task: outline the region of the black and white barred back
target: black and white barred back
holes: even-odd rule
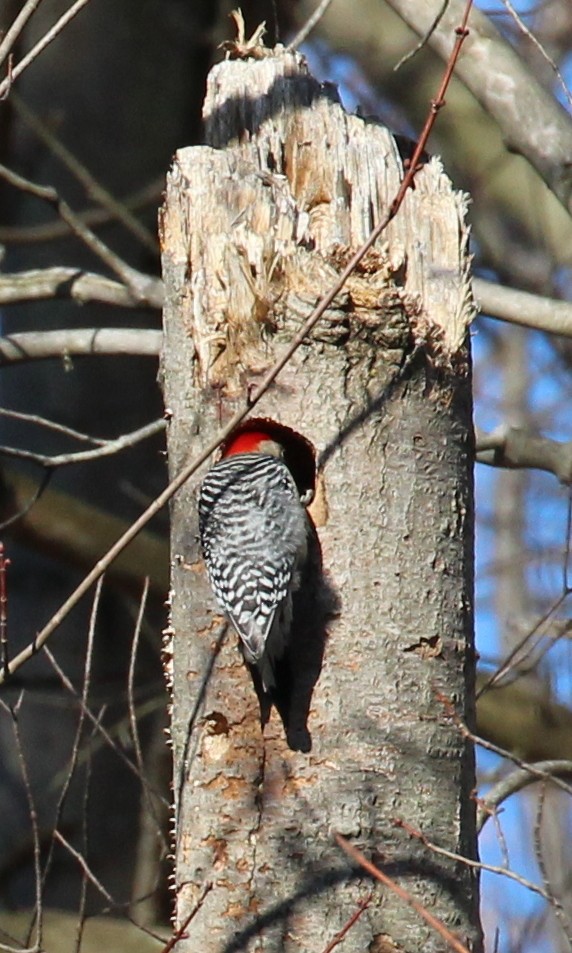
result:
[[[236,629],[242,641],[246,660],[260,668],[265,689],[273,686],[272,662],[282,654],[288,639],[292,615],[291,594],[299,586],[299,571],[306,557],[308,537],[308,518],[289,470],[281,459],[267,453],[249,452],[228,456],[212,467],[202,483],[199,500],[199,526],[202,549],[212,588],[221,607]]]

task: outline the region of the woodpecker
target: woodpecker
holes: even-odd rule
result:
[[[199,527],[202,550],[210,582],[218,603],[238,633],[246,661],[258,669],[265,692],[271,694],[275,686],[275,666],[287,649],[292,621],[292,595],[298,588],[307,556],[310,522],[294,479],[283,458],[284,448],[268,434],[260,430],[242,432],[226,446],[222,459],[209,470],[201,486],[199,498]]]

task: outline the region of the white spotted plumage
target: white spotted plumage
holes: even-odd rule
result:
[[[258,665],[265,689],[273,687],[273,664],[282,654],[288,640],[292,613],[291,597],[299,582],[299,572],[307,553],[308,519],[293,478],[282,459],[268,452],[244,452],[226,457],[212,467],[202,483],[199,500],[199,527],[203,553],[212,588],[219,604],[239,633],[247,662]]]

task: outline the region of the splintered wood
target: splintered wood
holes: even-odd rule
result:
[[[170,253],[185,262],[189,276],[187,322],[195,340],[199,381],[233,396],[243,392],[245,379],[264,372],[273,358],[266,345],[267,334],[281,335],[287,314],[298,316],[300,324],[333,283],[342,267],[386,212],[403,175],[395,141],[383,126],[345,113],[333,88],[311,78],[300,55],[283,53],[277,57],[220,64],[211,72],[204,109],[208,146],[178,151],[167,188],[180,201],[168,203],[163,219],[163,243]],[[391,324],[391,314],[404,313],[416,340],[427,341],[438,363],[447,363],[461,348],[473,313],[466,251],[465,200],[452,186],[435,158],[419,172],[401,210],[326,313],[316,334],[335,336],[365,311],[369,322],[377,311],[380,324]]]

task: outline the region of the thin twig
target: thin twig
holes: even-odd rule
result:
[[[120,278],[139,301],[161,307],[163,298],[162,283],[159,279],[143,274],[130,266],[95,234],[70,207],[54,188],[40,185],[17,174],[0,163],[0,175],[8,184],[53,206],[60,218],[65,221],[92,252],[96,255]]]
[[[138,709],[136,704],[134,687],[135,679],[135,667],[140,636],[149,590],[149,577],[146,577],[137,615],[131,649],[128,673],[128,682],[127,689],[129,720],[136,761],[141,777],[147,777],[145,767],[137,720]],[[159,838],[161,835],[161,823],[156,811],[154,799],[147,785],[142,787],[143,797],[149,813],[155,824]]]
[[[66,453],[50,456],[4,445],[0,445],[0,454],[12,458],[24,459],[50,469],[88,461],[115,454],[133,446],[163,431],[166,426],[165,420],[160,419],[142,427],[137,430],[114,439],[106,441],[103,445],[89,450]]]
[[[93,651],[96,624],[99,608],[103,583],[103,576],[96,585],[90,617],[86,650],[85,656],[81,704],[69,763],[57,802],[53,827],[57,829],[61,820],[65,804],[77,765],[79,761],[81,740],[83,732],[90,691]],[[42,888],[44,889],[48,874],[52,864],[54,849],[54,842],[52,838],[43,871]],[[100,728],[101,714],[97,721],[97,728]]]
[[[14,735],[16,755],[20,767],[25,796],[27,803],[32,832],[33,850],[33,861],[35,885],[36,927],[35,950],[40,950],[42,943],[42,930],[43,920],[41,862],[40,836],[38,819],[32,787],[24,752],[19,723],[19,714],[23,698],[23,691],[14,706],[9,706],[0,698],[0,705],[10,716]]]
[[[444,707],[450,719],[464,737],[471,742],[508,760],[520,768],[524,769],[537,779],[550,781],[568,794],[572,796],[572,786],[568,785],[558,777],[542,769],[543,762],[535,763],[526,762],[513,753],[477,735],[468,728],[456,711],[453,702],[441,693],[437,692],[436,697]]]
[[[81,823],[82,853],[86,858],[89,854],[89,822],[90,785],[92,774],[91,744],[89,746],[83,793],[83,802],[81,814],[82,824]],[[88,879],[82,870],[80,902],[78,909],[78,918],[74,953],[80,953],[85,926],[85,910],[87,897]],[[103,706],[99,712],[96,725],[92,726],[92,735],[90,741],[94,739],[99,725],[104,717],[105,708]],[[54,824],[56,830],[59,824]]]
[[[562,583],[563,591],[567,592],[571,591],[570,581],[568,574],[568,569],[570,562],[570,557],[572,542],[572,486],[570,486],[568,494],[566,528],[566,535],[565,550],[563,558],[562,573]]]
[[[415,829],[404,820],[396,818],[394,822],[396,826],[401,828],[412,837],[419,841],[429,850],[435,854],[465,865],[473,869],[484,871],[508,878],[529,890],[541,896],[554,906],[559,906],[559,902],[548,892],[543,888],[507,868],[491,865],[468,858],[439,846],[430,841],[421,831]]]
[[[58,20],[23,58],[17,65],[12,68],[9,74],[0,84],[0,100],[6,97],[13,83],[24,71],[40,54],[59,34],[90,0],[77,0],[70,9],[64,14]]]
[[[373,897],[372,891],[367,897],[359,901],[357,909],[338,933],[334,937],[322,953],[331,953],[332,950],[342,942],[345,937],[370,904]]]
[[[75,699],[88,720],[96,727],[99,734],[125,765],[138,779],[142,785],[146,786],[150,790],[168,807],[170,803],[158,791],[154,791],[140,772],[137,766],[129,759],[120,746],[116,744],[111,736],[84,702],[46,645],[43,650],[50,663],[56,672],[64,686]]]
[[[531,44],[536,48],[542,57],[548,64],[554,73],[564,95],[568,102],[569,106],[572,106],[572,96],[562,74],[553,58],[551,57],[532,31],[530,31],[514,7],[510,0],[502,0],[503,4],[506,8],[518,27]]]
[[[287,53],[293,51],[300,47],[324,15],[331,4],[333,0],[321,0],[313,14],[309,17],[304,25],[295,36],[286,48]]]
[[[149,578],[146,576],[140,602],[132,641],[128,673],[127,697],[132,739],[137,765],[142,776],[144,776],[144,763],[137,722],[135,699],[134,691],[135,669],[140,633],[149,590]]]
[[[0,417],[5,417],[27,423],[33,424],[53,431],[76,440],[94,445],[101,446],[108,442],[106,439],[94,437],[42,416],[12,409],[0,407]]]
[[[141,244],[155,255],[159,254],[157,238],[124,206],[117,200],[95,178],[86,167],[50,130],[40,117],[27,106],[20,97],[13,92],[11,96],[11,103],[16,113],[71,173],[83,186],[87,195],[107,211],[111,217],[122,224]]]
[[[66,849],[77,862],[81,868],[83,873],[92,884],[113,907],[114,901],[112,896],[103,885],[91,870],[82,854],[74,848],[59,830],[55,829],[52,836]]]
[[[469,953],[467,948],[445,925],[393,879],[373,864],[356,848],[339,833],[335,833],[334,838],[338,844],[345,852],[351,858],[376,879],[382,883],[407,904],[434,930],[441,936],[456,953]]]
[[[534,637],[538,633],[540,629],[561,606],[568,596],[570,592],[566,591],[560,595],[533,627],[513,648],[502,663],[480,688],[476,691],[476,699],[480,698],[485,692],[491,688],[504,676],[509,673],[516,663],[517,656],[522,653],[525,647]],[[533,651],[531,647],[527,652]]]
[[[0,523],[0,531],[3,531],[26,516],[42,495],[52,477],[52,471],[46,469],[39,483],[34,489],[26,503],[11,516]],[[9,673],[3,671],[0,675],[0,684],[7,679]]]
[[[59,830],[55,829],[53,835],[68,851],[72,855],[79,865],[90,883],[99,891],[109,904],[111,909],[116,909],[120,906],[106,889],[90,868],[84,856],[71,845]],[[127,920],[148,935],[153,937],[163,943],[163,938],[151,930],[138,924],[128,913],[125,913]]]
[[[404,64],[414,58],[424,47],[428,42],[431,36],[437,28],[446,11],[449,4],[449,0],[443,0],[442,6],[436,15],[433,21],[423,36],[412,50],[403,55],[393,68],[393,72],[397,72]]]
[[[2,66],[28,21],[42,1],[40,0],[26,0],[24,5],[9,28],[6,32],[0,44],[0,67]]]
[[[207,895],[213,887],[213,883],[207,880],[195,905],[182,924],[159,953],[170,953],[181,938],[183,938],[188,927],[202,906]]]

